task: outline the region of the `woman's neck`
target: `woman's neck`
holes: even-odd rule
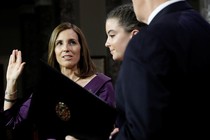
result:
[[[78,69],[77,68],[71,69],[66,68],[62,68],[61,71],[61,73],[70,79],[75,82],[79,81],[80,77],[79,77],[74,73],[78,73]]]

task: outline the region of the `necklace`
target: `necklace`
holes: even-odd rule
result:
[[[76,78],[78,79],[73,80],[76,84],[80,79],[80,77]]]

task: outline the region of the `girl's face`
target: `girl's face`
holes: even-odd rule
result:
[[[80,59],[80,52],[81,48],[80,44],[78,40],[78,36],[75,31],[71,30],[73,29],[68,29],[59,33],[58,37],[57,38],[55,44],[55,52],[56,58],[59,64],[61,69],[65,68],[72,69],[77,68],[77,65]]]
[[[107,36],[107,40],[106,41],[105,46],[108,47],[112,56],[113,60],[118,61],[122,61],[124,56],[125,51],[128,43],[132,37],[132,33],[130,33],[126,32],[122,26],[120,26],[117,18],[109,18],[111,19],[107,19],[105,28]]]

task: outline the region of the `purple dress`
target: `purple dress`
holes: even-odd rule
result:
[[[93,94],[97,96],[107,103],[108,104],[113,107],[115,107],[114,88],[110,77],[107,76],[102,73],[98,73],[97,76],[92,79],[84,88]],[[15,104],[12,108],[2,112],[3,118],[4,118],[5,126],[12,127],[12,129],[14,129],[18,127],[22,122],[28,120],[29,110],[30,112],[31,99],[33,98],[33,94],[31,94],[24,102]],[[50,136],[47,138],[51,139],[55,139],[56,138],[51,138]]]

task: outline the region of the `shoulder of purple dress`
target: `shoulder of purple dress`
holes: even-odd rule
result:
[[[97,73],[96,79],[98,77],[100,79],[105,80],[103,81],[108,81],[112,79],[108,76],[102,73]]]
[[[97,73],[96,75],[84,88],[93,93],[96,93],[105,83],[110,82],[111,82],[111,78],[102,73]]]

